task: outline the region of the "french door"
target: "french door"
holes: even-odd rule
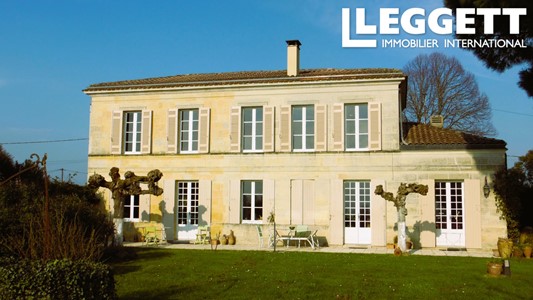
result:
[[[435,182],[435,206],[436,240],[436,245],[440,246],[465,247],[464,205],[464,186],[463,182]]]
[[[176,220],[178,236],[178,240],[192,240],[196,239],[196,235],[198,228],[198,221],[199,215],[198,211],[199,201],[199,181],[178,181],[176,187],[177,191],[176,196]]]
[[[366,181],[344,181],[344,220],[345,240],[345,244],[371,244],[371,213],[370,190],[370,182]]]

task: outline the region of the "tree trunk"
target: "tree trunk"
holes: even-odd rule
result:
[[[402,210],[402,208],[398,208],[398,220],[397,224],[398,230],[398,246],[402,252],[403,253],[405,253],[407,249],[406,244],[406,228],[405,215]]]

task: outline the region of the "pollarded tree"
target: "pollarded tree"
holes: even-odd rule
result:
[[[514,34],[510,33],[510,20],[509,16],[501,15],[494,17],[492,34],[485,34],[484,28],[485,24],[483,15],[469,16],[475,18],[474,26],[475,30],[475,34],[457,34],[456,37],[460,39],[480,39],[478,40],[492,39],[513,40],[522,39],[526,41],[526,47],[487,47],[465,48],[468,50],[473,51],[476,56],[485,63],[487,67],[497,71],[502,72],[511,67],[517,65],[527,65],[519,74],[520,76],[519,86],[526,91],[529,97],[533,97],[533,19],[530,14],[533,9],[533,1],[529,0],[453,0],[445,0],[444,5],[454,11],[458,8],[526,8],[528,15],[521,16],[519,20],[519,34]]]
[[[418,123],[429,123],[432,116],[439,115],[443,117],[445,127],[477,135],[492,136],[497,133],[491,122],[491,110],[488,97],[480,91],[474,76],[465,70],[456,58],[446,56],[440,53],[433,53],[429,55],[422,54],[417,56],[406,65],[403,70],[408,77],[407,106],[405,112],[407,119]]]

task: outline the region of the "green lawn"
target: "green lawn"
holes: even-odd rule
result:
[[[487,258],[421,256],[404,256],[338,253],[239,251],[156,249],[136,248],[137,257],[133,260],[112,263],[114,270],[118,295],[122,299],[533,299],[533,260],[511,260],[512,276],[495,278],[486,275]]]

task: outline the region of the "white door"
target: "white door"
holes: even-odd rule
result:
[[[344,210],[345,244],[371,244],[371,223],[370,186],[370,182],[366,181],[344,181]]]
[[[178,240],[195,240],[198,227],[198,223],[199,185],[199,181],[177,181],[176,206],[176,220],[178,236]]]
[[[463,182],[435,182],[435,201],[436,245],[438,246],[455,247],[465,247],[464,213],[464,186]]]

